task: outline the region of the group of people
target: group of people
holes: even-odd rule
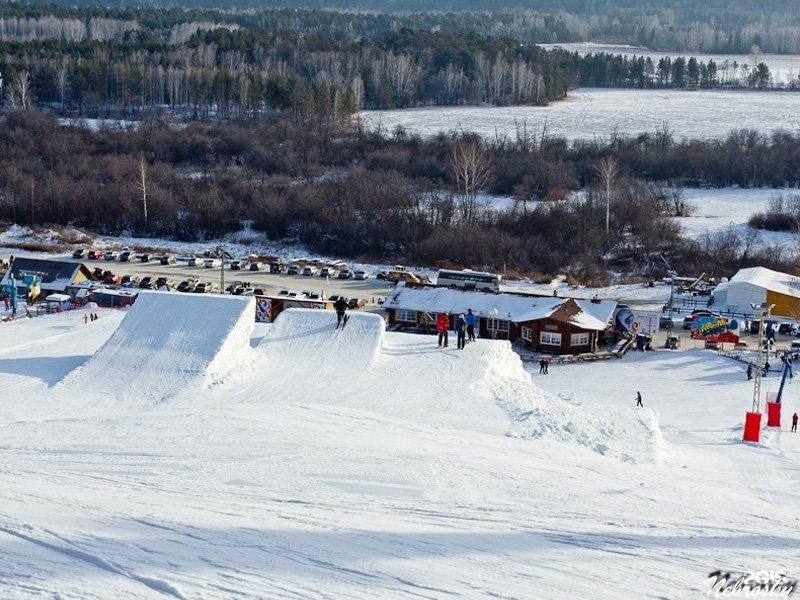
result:
[[[458,349],[463,349],[467,341],[476,341],[474,329],[477,322],[477,318],[470,307],[466,314],[460,314],[454,318],[454,331],[457,337],[457,345]],[[436,319],[436,328],[438,335],[438,347],[443,348],[448,347],[448,334],[450,326],[451,315],[447,313],[440,313]]]
[[[90,321],[94,321],[99,319],[98,315],[95,313],[84,313],[83,318],[85,324],[89,322]]]

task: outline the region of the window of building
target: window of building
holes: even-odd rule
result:
[[[589,345],[589,333],[579,333],[577,334],[572,334],[570,342],[572,346],[584,346]]]
[[[533,342],[533,330],[530,328],[526,327],[522,327],[521,332],[521,338],[529,342]]]
[[[410,322],[415,323],[417,312],[403,309],[397,309],[395,312],[395,320],[399,321]]]
[[[540,344],[547,345],[551,345],[560,346],[562,337],[560,333],[544,332],[540,332]]]

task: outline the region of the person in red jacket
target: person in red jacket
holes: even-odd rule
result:
[[[792,421],[792,426],[791,431],[796,433],[797,429],[798,419],[798,415],[796,412],[793,414]]]
[[[449,317],[445,312],[438,315],[436,322],[436,329],[438,333],[438,347],[448,347],[448,332],[450,324]]]

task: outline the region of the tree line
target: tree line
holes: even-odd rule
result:
[[[538,0],[533,9],[529,0],[442,0],[434,5],[422,0],[252,0],[163,0],[154,7],[139,7],[140,3],[129,0],[110,0],[102,6],[92,6],[92,2],[76,0],[59,5],[16,2],[0,4],[0,16],[24,18],[46,14],[62,15],[68,12],[89,18],[137,19],[145,29],[183,21],[222,21],[246,27],[256,26],[274,29],[297,29],[340,37],[352,35],[367,39],[385,30],[405,28],[428,31],[468,32],[491,36],[504,35],[526,43],[554,43],[594,41],[642,46],[663,51],[747,54],[754,45],[769,53],[800,53],[800,7],[784,0],[766,0],[757,4],[743,0],[726,0],[710,3],[682,0]],[[224,9],[223,13],[211,9]]]
[[[696,240],[684,239],[672,217],[692,210],[680,193],[680,185],[797,185],[800,181],[800,136],[790,131],[765,137],[753,132],[734,132],[723,141],[674,141],[666,128],[654,135],[570,144],[561,138],[520,136],[486,141],[468,133],[455,133],[424,140],[399,129],[388,135],[339,122],[331,132],[297,123],[288,115],[277,114],[250,124],[195,122],[181,128],[160,119],[147,118],[133,128],[105,125],[96,130],[60,124],[51,111],[12,111],[0,125],[0,219],[25,225],[70,224],[99,232],[193,240],[219,237],[248,225],[274,239],[288,239],[307,245],[311,250],[360,259],[488,269],[535,276],[565,273],[575,282],[599,282],[608,268],[649,277],[658,276],[663,253],[677,270],[728,275],[739,267],[757,265],[795,271],[795,257],[733,231]],[[503,210],[493,205],[484,193],[512,196],[513,205]]]

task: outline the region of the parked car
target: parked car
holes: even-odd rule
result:
[[[108,250],[103,253],[103,258],[108,261],[116,260],[118,257],[118,253],[112,250]]]
[[[148,263],[154,260],[155,260],[155,256],[151,254],[147,253],[143,253],[139,257],[140,262],[144,263]]]
[[[270,265],[270,273],[277,274],[285,272],[287,266],[280,262],[271,262]]]
[[[365,298],[354,298],[349,298],[348,305],[350,309],[356,309],[365,306],[366,302]]]
[[[328,277],[332,278],[337,275],[337,271],[334,267],[326,266],[321,268],[319,273],[321,277]]]
[[[149,289],[153,288],[155,284],[156,278],[151,276],[146,276],[140,280],[139,285],[140,289]]]
[[[119,256],[119,262],[130,262],[135,261],[136,257],[136,253],[133,251],[129,251],[127,250],[122,252]]]
[[[241,259],[239,260],[235,260],[231,261],[230,266],[230,270],[246,270],[249,266],[249,261],[245,259]]]
[[[255,291],[251,288],[239,285],[233,288],[233,289],[230,293],[233,295],[253,295]]]
[[[195,293],[212,293],[218,291],[218,285],[214,282],[199,282],[195,287],[193,291]]]
[[[385,280],[387,277],[387,272],[383,270],[382,270],[377,273],[376,278],[380,280]]]
[[[130,274],[122,275],[121,284],[125,287],[133,287],[139,284],[140,280],[138,276]]]
[[[782,335],[796,335],[797,331],[797,326],[793,323],[788,323],[784,322],[779,325],[778,329],[778,333]]]
[[[253,294],[259,296],[264,296],[268,295],[267,290],[266,288],[253,288]]]
[[[177,291],[182,292],[192,292],[198,284],[198,280],[194,279],[189,279],[187,280],[181,281],[177,287]]]
[[[92,275],[95,280],[99,280],[99,281],[104,279],[105,275],[109,271],[105,271],[101,268],[100,267],[96,267],[93,271]]]
[[[195,267],[200,266],[204,265],[203,264],[204,259],[197,257],[191,257],[187,259],[187,266]]]
[[[353,275],[354,279],[359,280],[365,280],[369,278],[370,276],[369,272],[365,270],[356,270]]]
[[[292,275],[298,275],[300,272],[300,267],[297,265],[290,265],[287,269],[287,274]]]
[[[249,267],[250,271],[260,271],[264,269],[264,263],[263,263],[259,261],[254,261],[249,264]]]
[[[100,260],[104,258],[104,252],[101,250],[90,250],[87,254],[87,258],[93,260]]]
[[[678,349],[680,346],[680,338],[677,336],[669,336],[666,340],[664,347],[668,349]]]
[[[104,277],[103,281],[107,284],[114,285],[122,283],[122,276],[108,272]]]
[[[667,315],[662,315],[659,319],[659,326],[662,328],[670,329],[674,327],[673,319]]]
[[[716,341],[709,340],[705,340],[704,344],[704,348],[706,349],[717,350],[719,349],[719,343]]]
[[[302,273],[303,276],[312,276],[316,274],[318,269],[314,266],[309,265],[309,266],[304,267]]]
[[[341,296],[336,294],[329,296],[328,300],[335,303],[336,302],[338,301]],[[350,301],[345,297],[344,297],[345,301]]]
[[[686,329],[692,329],[694,322],[693,318],[690,316],[688,316],[684,318],[683,323],[683,328]]]
[[[222,264],[222,260],[217,258],[208,258],[203,260],[203,266],[206,268],[219,268]]]
[[[87,253],[88,252],[84,249],[78,249],[73,252],[72,257],[72,258],[76,259],[80,259],[85,257]]]
[[[304,292],[307,298],[308,298],[312,300],[320,300],[321,296],[319,292]]]
[[[339,279],[347,279],[352,278],[354,274],[352,270],[348,269],[344,269],[340,271],[339,270],[338,275],[337,275]]]
[[[169,265],[174,264],[177,262],[174,256],[166,255],[158,258],[159,261],[161,265]]]

